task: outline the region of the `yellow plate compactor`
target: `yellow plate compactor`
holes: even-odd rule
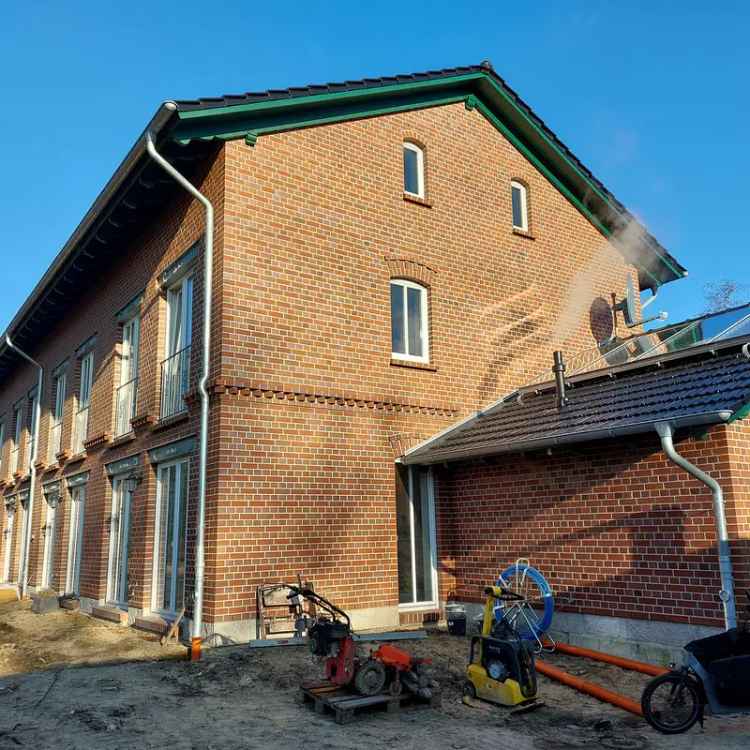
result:
[[[516,706],[536,701],[537,695],[537,680],[534,655],[531,644],[523,639],[509,623],[507,618],[494,623],[494,609],[496,600],[506,601],[512,607],[514,602],[523,601],[523,597],[507,588],[492,586],[484,589],[486,598],[481,636],[472,636],[464,693],[469,698],[478,698],[505,706]]]

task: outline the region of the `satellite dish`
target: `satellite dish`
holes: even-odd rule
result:
[[[626,297],[614,306],[614,310],[622,312],[627,326],[631,327],[637,324],[636,313],[635,288],[632,280],[632,276],[628,276],[626,287]]]
[[[626,286],[626,294],[625,299],[614,305],[613,309],[615,313],[618,311],[622,312],[627,327],[630,328],[656,320],[665,320],[668,316],[666,312],[661,312],[650,318],[639,320],[637,319],[636,296],[637,293],[633,283],[632,277],[628,275]],[[644,307],[651,303],[655,297],[655,295],[645,303]]]

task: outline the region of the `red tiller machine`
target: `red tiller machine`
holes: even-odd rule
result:
[[[316,616],[307,623],[308,644],[312,654],[324,658],[325,678],[335,685],[352,687],[361,695],[372,696],[386,692],[396,697],[405,689],[423,698],[429,699],[436,685],[426,669],[432,660],[417,658],[397,647],[387,643],[381,645],[366,658],[358,657],[349,615],[329,601],[308,587],[290,587],[289,599],[305,599],[315,605]]]

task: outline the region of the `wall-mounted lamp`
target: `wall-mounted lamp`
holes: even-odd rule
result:
[[[132,473],[125,478],[125,482],[126,488],[130,493],[134,493],[138,486],[143,480],[143,474],[139,472],[137,473]]]

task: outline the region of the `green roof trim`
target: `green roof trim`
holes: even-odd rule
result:
[[[361,87],[349,90],[302,94],[227,105],[180,109],[170,137],[185,145],[194,140],[229,140],[244,139],[248,146],[254,146],[260,136],[275,133],[464,102],[467,111],[477,110],[537,168],[593,226],[606,237],[616,239],[617,232],[633,218],[551,133],[546,132],[543,125],[492,71],[482,70],[469,73]],[[627,260],[638,268],[641,288],[657,288],[663,284],[684,277],[684,272],[644,229],[641,249],[637,255],[621,249]]]
[[[730,424],[734,422],[739,420],[748,418],[750,415],[750,402],[748,402],[735,411],[730,418],[727,423]]]

